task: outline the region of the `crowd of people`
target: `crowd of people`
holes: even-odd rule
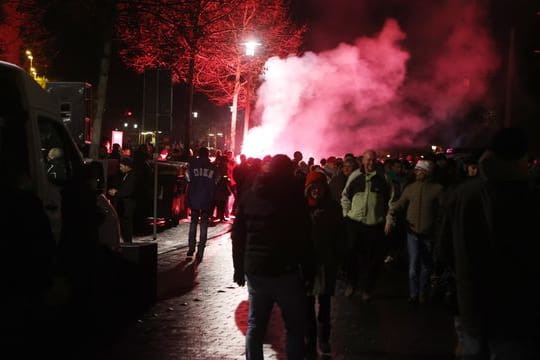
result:
[[[233,247],[234,281],[241,286],[247,285],[250,305],[246,343],[246,358],[263,359],[263,340],[273,303],[279,304],[285,324],[287,359],[313,358],[318,353],[330,353],[331,315],[332,301],[339,279],[345,283],[343,296],[358,296],[365,302],[372,301],[385,263],[403,262],[408,268],[408,302],[415,307],[432,302],[443,292],[446,304],[454,316],[457,340],[456,357],[464,359],[532,359],[539,355],[534,341],[538,338],[537,323],[539,315],[535,284],[539,272],[534,264],[538,243],[529,233],[540,212],[537,202],[540,196],[538,163],[529,159],[526,136],[520,129],[503,129],[493,137],[489,147],[480,155],[462,159],[451,158],[441,153],[425,154],[416,158],[381,158],[375,150],[367,149],[359,155],[330,156],[315,163],[314,157],[304,161],[302,153],[269,155],[261,159],[242,156],[237,164],[231,152],[218,153],[212,160],[208,148],[202,147],[186,160],[186,204],[191,218],[187,254],[202,263],[209,222],[234,220],[231,235]],[[134,210],[125,195],[136,197],[137,190],[129,175],[133,168],[139,169],[132,158],[120,156],[123,177],[117,186],[108,190],[109,196],[116,199],[124,241],[131,242]]]
[[[534,359],[538,357],[538,298],[535,281],[539,274],[535,259],[539,247],[531,227],[540,216],[537,164],[529,161],[526,136],[520,129],[504,129],[495,135],[488,148],[480,157],[457,161],[439,153],[413,160],[379,159],[375,150],[366,150],[357,158],[348,153],[343,159],[329,157],[318,164],[303,163],[299,150],[291,158],[282,154],[260,160],[246,159],[235,169],[238,200],[231,237],[233,242],[234,281],[242,287],[247,283],[250,305],[246,343],[246,358],[263,359],[262,344],[272,305],[276,303],[280,306],[286,329],[287,359],[312,358],[318,352],[330,353],[331,299],[336,290],[336,281],[341,273],[346,284],[345,297],[358,293],[363,301],[372,301],[383,264],[403,254],[408,267],[409,303],[413,306],[421,306],[434,300],[438,286],[444,286],[445,301],[454,316],[457,339],[456,356],[461,359]]]

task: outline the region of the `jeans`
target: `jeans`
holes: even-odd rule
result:
[[[306,297],[302,279],[299,272],[294,272],[276,276],[266,276],[246,275],[249,295],[249,310],[248,327],[246,335],[246,360],[259,360],[264,359],[263,352],[263,341],[274,302],[280,307],[286,330],[286,352],[288,360],[299,360],[304,358],[304,333]]]
[[[409,259],[409,295],[412,297],[418,297],[420,293],[425,294],[428,289],[433,265],[432,250],[432,239],[430,236],[419,234],[407,233],[407,243]]]
[[[195,251],[196,243],[197,228],[199,223],[199,216],[200,218],[200,235],[197,253],[198,256],[202,257],[205,247],[207,240],[208,223],[209,215],[209,210],[203,210],[191,209],[191,219],[189,232],[188,243],[188,251],[192,252]]]

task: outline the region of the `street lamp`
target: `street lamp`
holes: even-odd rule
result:
[[[251,92],[251,75],[249,72],[246,77],[247,78],[246,85],[246,103],[244,115],[243,143],[245,143],[249,129],[250,116],[251,108],[250,104],[251,100],[250,98]],[[242,44],[245,46],[245,56],[254,56],[256,48],[261,45],[260,43],[255,40],[251,40]]]
[[[27,57],[27,58],[30,62],[29,71],[32,75],[34,79],[36,78],[37,74],[37,72],[33,66],[33,56],[31,51],[30,50],[26,50],[25,53]]]
[[[255,40],[250,40],[242,44],[245,46],[245,54],[248,56],[254,56],[255,54],[255,50],[257,47],[258,46],[262,45]]]

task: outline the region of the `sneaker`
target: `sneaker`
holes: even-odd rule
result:
[[[194,251],[190,250],[189,250],[186,255],[188,257],[193,257],[194,253]]]
[[[388,256],[384,259],[384,263],[387,264],[391,263],[395,260],[394,259],[393,257],[389,255],[390,256]]]
[[[322,354],[327,354],[331,353],[331,347],[329,342],[327,341],[322,341],[324,342],[319,342],[319,349]]]

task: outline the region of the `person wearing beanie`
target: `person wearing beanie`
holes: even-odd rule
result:
[[[532,228],[540,218],[540,189],[532,185],[527,173],[528,145],[526,133],[520,128],[504,128],[495,133],[488,148],[479,159],[480,175],[464,183],[456,190],[450,210],[443,220],[443,233],[450,238],[450,254],[443,257],[450,259],[455,271],[458,322],[460,331],[457,338],[461,340],[461,356],[468,358],[517,359],[540,359],[538,344],[538,324],[540,320],[540,297],[537,287],[540,271],[537,258],[540,251],[538,236]]]
[[[121,236],[124,243],[132,243],[134,222],[134,218],[137,204],[136,197],[138,179],[136,174],[133,170],[133,159],[129,157],[122,157],[119,162],[121,177],[119,186],[108,189],[108,194],[113,197],[114,203],[119,217]]]
[[[432,181],[433,170],[435,166],[431,160],[418,160],[414,168],[416,180],[405,188],[399,199],[391,204],[385,229],[386,234],[390,234],[401,212],[406,212],[404,217],[407,228],[407,243],[409,266],[409,302],[413,304],[424,303],[428,300],[430,280],[433,267],[433,258],[432,251],[436,233],[436,221],[441,203],[441,199],[443,191],[443,186]]]
[[[331,351],[330,340],[331,298],[335,292],[338,267],[342,258],[343,242],[343,221],[340,204],[331,197],[326,175],[319,171],[312,171],[306,175],[305,194],[308,203],[311,221],[311,240],[314,251],[316,271],[312,289],[308,289],[306,320],[306,355],[316,355],[317,342],[320,353],[327,354]]]
[[[304,359],[305,311],[306,289],[313,282],[314,266],[314,257],[310,239],[310,221],[308,208],[303,193],[303,183],[299,184],[294,178],[294,164],[288,156],[279,154],[272,157],[267,172],[262,172],[240,200],[231,233],[234,270],[233,281],[243,287],[247,279],[249,302],[248,327],[246,334],[246,359],[263,359],[263,343],[269,317],[274,303],[279,305],[286,328],[286,351],[287,359]]]

